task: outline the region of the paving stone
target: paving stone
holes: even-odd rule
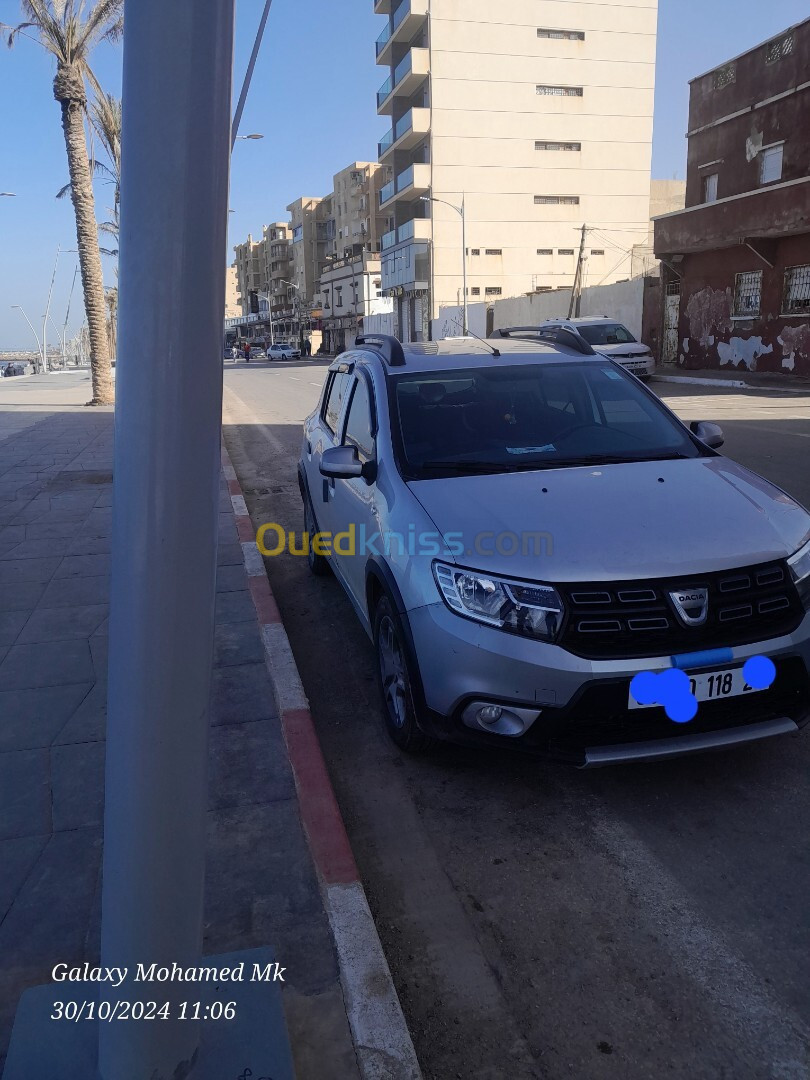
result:
[[[5,551],[3,557],[10,560],[40,558],[64,558],[67,545],[64,539],[23,539],[21,542]]]
[[[36,644],[16,645],[10,648],[0,667],[0,690],[24,689],[91,682],[95,680],[89,644],[86,640],[59,641],[58,646],[51,644]]]
[[[271,718],[276,712],[268,672],[264,663],[216,668],[213,673],[212,696],[212,721],[214,725],[240,723]]]
[[[42,607],[81,606],[105,604],[109,602],[109,575],[97,577],[80,577],[56,579],[50,582],[45,591],[40,602]]]
[[[0,752],[0,839],[46,834],[51,831],[51,809],[48,750],[43,748]]]
[[[48,837],[44,835],[33,837],[15,837],[0,841],[0,861],[3,871],[0,875],[0,924],[4,918],[17,894],[21,888],[47,843]]]
[[[97,742],[106,739],[107,684],[104,680],[94,684],[53,740],[55,745],[65,745],[75,743]]]
[[[224,593],[218,593],[216,597],[216,617],[217,623],[227,623],[247,621],[256,621],[256,610],[250,593],[246,590]]]
[[[219,566],[239,565],[243,565],[243,552],[240,544],[236,543],[224,543],[218,545],[217,562]]]
[[[99,627],[107,617],[108,605],[97,605],[56,608],[42,608],[35,610],[28,620],[17,640],[17,644],[27,644],[89,638]],[[2,617],[0,617],[0,627],[2,627]]]
[[[64,521],[54,521],[49,517],[48,519],[23,526],[26,539],[37,540],[69,539],[75,537],[81,531],[84,519]]]
[[[111,556],[107,554],[69,555],[63,558],[54,576],[57,579],[71,577],[91,577],[109,575],[110,571]]]
[[[111,552],[111,537],[90,537],[79,534],[69,542],[66,554],[71,556],[90,555],[109,555]]]
[[[0,612],[0,646],[9,646],[14,643],[29,617],[27,611]]]
[[[32,611],[43,595],[47,586],[45,582],[11,582],[5,583],[0,588],[0,611]]]
[[[0,692],[0,751],[48,747],[59,734],[92,689],[92,682],[45,687]]]
[[[7,583],[48,582],[52,578],[61,561],[61,556],[46,558],[14,559],[0,559],[0,586]]]
[[[210,742],[209,808],[213,809],[290,799],[295,796],[295,785],[283,742],[279,720],[274,719],[212,728]]]
[[[89,638],[88,643],[90,651],[97,682],[106,682],[108,666],[109,643],[107,634],[100,635],[94,634]]]
[[[13,546],[21,542],[26,539],[25,533],[27,527],[24,525],[8,525],[0,528],[0,552],[4,553],[11,550]]]
[[[221,667],[260,662],[264,661],[264,649],[257,623],[245,621],[234,623],[217,623],[215,630],[215,667]]]
[[[227,565],[218,567],[216,584],[217,592],[225,592],[240,591],[244,590],[247,584],[247,578],[243,565]]]
[[[50,752],[53,828],[54,832],[103,824],[105,742],[89,742],[74,744],[62,744],[53,747]]]

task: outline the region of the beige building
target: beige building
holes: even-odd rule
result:
[[[386,218],[379,209],[379,192],[390,177],[390,170],[376,163],[356,162],[334,175],[334,191],[332,197],[332,205],[334,220],[334,238],[326,253],[337,259],[349,258],[363,252],[376,253],[380,251],[381,236],[385,229]]]
[[[462,253],[460,206],[465,199],[469,298],[472,303],[573,284],[582,226],[587,224],[586,244],[590,280],[617,280],[612,267],[620,253],[646,241],[650,214],[650,173],[657,20],[657,0],[603,0],[599,3],[564,0],[541,4],[526,0],[375,0],[375,11],[387,19],[376,46],[378,63],[389,72],[377,95],[378,112],[390,118],[390,128],[378,145],[380,163],[390,168],[392,178],[381,193],[380,209],[389,220],[382,242],[382,289],[396,298],[400,334],[406,339],[424,339],[440,305],[456,303],[461,297]],[[428,195],[451,204],[422,202]]]
[[[251,314],[251,294],[257,294],[265,288],[265,262],[263,245],[262,241],[254,241],[250,233],[246,241],[234,247],[238,302],[242,316]]]
[[[290,288],[288,282],[292,280],[292,230],[289,222],[279,222],[263,227],[263,251],[265,274],[265,286],[264,291],[269,300],[270,310],[274,319],[286,316],[292,307],[289,296]]]
[[[238,277],[236,265],[227,266],[226,273],[225,319],[238,317],[243,313],[239,299]]]
[[[393,310],[393,301],[382,297],[381,267],[379,254],[361,250],[357,254],[331,262],[322,275],[320,284],[321,304],[323,315],[323,338],[325,350],[332,353],[352,347],[358,334],[362,332],[365,322],[369,317],[388,313]]]

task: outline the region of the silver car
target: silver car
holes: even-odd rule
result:
[[[425,749],[436,739],[526,749],[589,766],[715,749],[799,730],[810,713],[810,514],[784,492],[716,452],[724,437],[714,423],[683,424],[657,397],[616,363],[592,352],[563,329],[529,341],[518,337],[403,347],[395,338],[361,338],[330,367],[318,408],[305,422],[299,477],[313,573],[335,572],[374,645],[387,730],[399,747],[410,752]],[[697,714],[674,719],[668,703],[638,693],[636,676],[683,682]],[[762,659],[775,670],[767,685],[749,685],[747,672]]]

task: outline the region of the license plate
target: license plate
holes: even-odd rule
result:
[[[712,701],[746,695],[760,691],[748,685],[743,675],[743,669],[740,667],[689,675],[691,690],[698,702]],[[637,703],[631,694],[629,694],[628,709],[653,708],[658,706],[643,706]]]

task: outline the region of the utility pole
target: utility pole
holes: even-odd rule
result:
[[[215,603],[222,390],[222,332],[224,316],[235,0],[125,0],[121,204],[119,358],[117,382],[101,948],[102,964],[136,970],[136,964],[199,966],[202,951],[209,715]],[[157,1022],[103,1023],[99,1025],[99,1072],[102,1080],[187,1079],[194,1069],[200,1040],[200,1023],[178,1019],[178,1003],[188,997],[183,983],[165,983],[160,988],[161,1000],[171,1003],[171,1018]],[[104,986],[104,1001],[140,991],[127,981],[118,991]]]
[[[61,247],[58,245],[57,250],[55,263],[49,290],[45,314],[43,317],[43,333],[42,337],[43,345],[43,372],[47,373],[49,369],[47,354],[47,320],[49,315],[54,284],[57,271]]]
[[[583,224],[581,230],[581,240],[574,284],[570,301],[568,314],[568,318],[576,317],[580,317],[585,263],[585,246],[588,229],[587,225]]]

